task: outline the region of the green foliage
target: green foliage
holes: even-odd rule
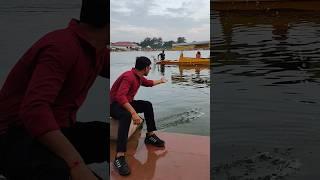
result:
[[[178,37],[177,39],[177,43],[186,43],[186,38],[184,37]]]
[[[163,43],[163,49],[171,49],[172,48],[172,44],[176,43],[175,42],[171,40],[172,41],[167,41]]]
[[[146,37],[144,40],[139,43],[139,45],[143,48],[147,48],[148,46],[152,48],[153,49],[170,49],[172,48],[172,44],[176,43],[176,42],[171,40],[169,41],[163,41],[161,37],[157,37],[149,38],[151,37]],[[186,41],[185,37],[178,37],[177,40],[177,43],[186,42]]]

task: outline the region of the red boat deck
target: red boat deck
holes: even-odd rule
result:
[[[138,132],[132,136],[128,143],[128,148],[127,157],[128,163],[131,169],[131,173],[128,177],[123,177],[118,174],[111,162],[110,169],[110,180],[117,180],[127,179],[134,180],[196,180],[210,180],[210,138],[206,136],[201,136],[182,134],[159,132],[157,134],[160,138],[166,141],[166,148],[158,148],[143,144],[145,135]],[[115,158],[115,141],[111,141],[110,152],[111,161]]]

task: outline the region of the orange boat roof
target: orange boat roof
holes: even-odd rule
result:
[[[210,136],[201,136],[184,134],[157,132],[157,135],[166,142],[166,148],[158,148],[147,145],[144,144],[144,140],[145,134],[141,135],[141,131],[139,131],[129,140],[127,148],[128,146],[127,158],[129,166],[131,170],[131,174],[127,177],[123,177],[118,174],[112,163],[115,156],[115,141],[112,141],[110,147],[110,155],[111,159],[110,168],[110,180],[123,180],[127,179],[134,180],[194,180],[210,180]]]

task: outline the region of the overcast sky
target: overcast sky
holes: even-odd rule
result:
[[[209,41],[210,37],[210,0],[111,0],[111,14],[110,18],[111,28],[111,42],[122,41],[128,41],[141,42],[146,37],[161,37],[165,41],[173,40],[176,41],[177,37],[181,36],[186,38],[187,42],[198,41]]]

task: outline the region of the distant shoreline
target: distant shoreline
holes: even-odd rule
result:
[[[144,52],[151,52],[162,51],[162,49],[158,50],[125,50],[121,51],[117,50],[111,50],[111,52],[141,52],[139,51]],[[192,50],[164,50],[167,51],[208,51],[211,49],[194,49]]]

